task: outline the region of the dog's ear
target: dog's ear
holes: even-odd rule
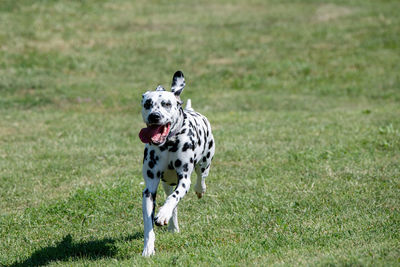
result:
[[[180,99],[180,97],[179,97],[183,90],[185,86],[185,81],[183,73],[180,71],[176,71],[173,77],[172,81],[171,90],[178,99]]]
[[[158,85],[156,89],[156,91],[165,91],[165,89],[160,85]]]

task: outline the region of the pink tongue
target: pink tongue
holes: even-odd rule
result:
[[[162,134],[161,132],[163,125],[159,126],[150,126],[146,128],[141,129],[140,134],[139,132],[139,137],[143,143],[150,143],[151,141],[155,142],[159,142],[161,138]]]

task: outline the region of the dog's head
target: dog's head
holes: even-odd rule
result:
[[[149,91],[143,94],[141,103],[142,107],[142,113],[143,121],[146,123],[147,127],[142,129],[138,135],[143,143],[152,143],[156,145],[160,145],[164,144],[172,130],[177,127],[182,103],[180,96],[185,86],[184,74],[180,71],[177,71],[173,77],[171,88],[171,92],[165,90],[162,86],[158,86],[155,91]]]

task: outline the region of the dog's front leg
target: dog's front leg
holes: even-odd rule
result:
[[[193,170],[193,164],[189,162],[178,164],[175,163],[175,167],[177,172],[178,178],[178,184],[172,194],[168,196],[164,204],[160,209],[155,219],[155,222],[157,226],[167,225],[173,213],[173,211],[181,199],[185,196],[189,189],[191,183],[190,176]]]
[[[146,184],[146,188],[143,192],[142,209],[143,213],[144,229],[144,247],[142,255],[147,257],[153,255],[155,252],[154,248],[155,238],[155,234],[153,228],[156,197],[157,188],[159,183],[159,179],[155,178],[156,179],[152,179],[145,177]]]
[[[178,207],[176,206],[173,210],[171,219],[169,220],[168,225],[168,230],[171,232],[179,232],[178,219]],[[170,196],[173,192],[174,191],[174,187],[169,185],[164,182],[162,184],[164,188],[165,194],[166,192],[166,197]]]

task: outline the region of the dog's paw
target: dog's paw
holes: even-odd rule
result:
[[[195,192],[199,200],[200,199],[204,196],[205,193],[203,192],[204,193]]]
[[[199,199],[203,197],[206,191],[206,187],[205,182],[203,185],[199,184],[196,184],[194,188],[195,190],[195,192],[197,196]]]
[[[165,205],[161,207],[157,215],[154,220],[156,225],[158,226],[162,226],[167,225],[169,221],[172,216],[172,209]]]
[[[149,257],[155,254],[155,252],[154,247],[153,247],[147,246],[149,247],[146,247],[143,249],[142,256],[147,257]]]

